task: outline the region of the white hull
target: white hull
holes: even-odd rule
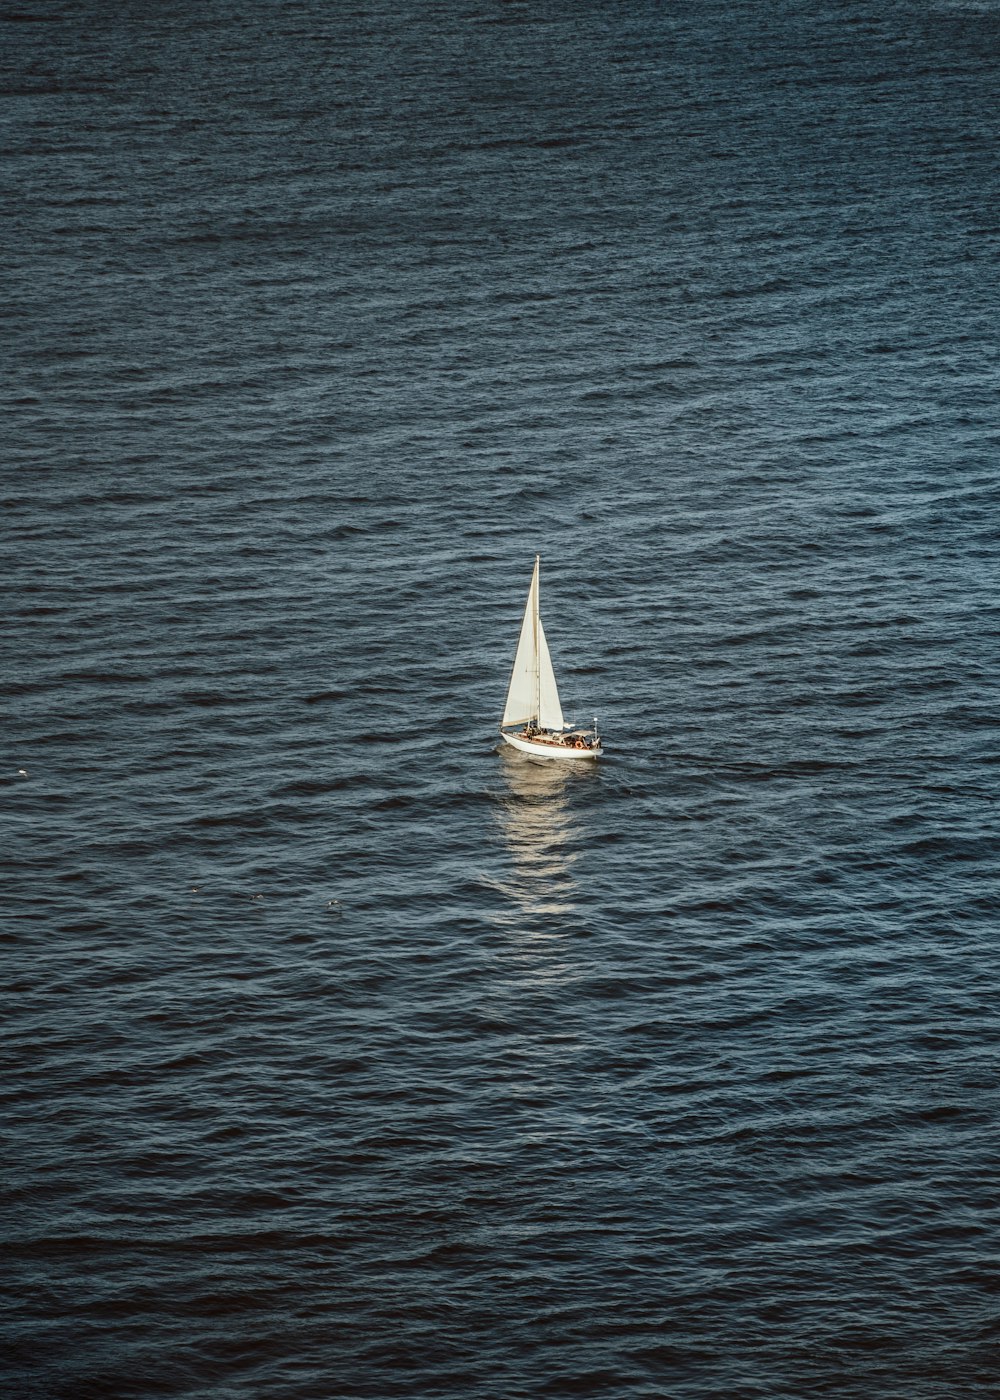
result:
[[[501,736],[505,742],[522,752],[528,754],[534,758],[559,760],[592,761],[601,755],[603,751],[600,747],[575,749],[571,745],[525,739],[520,733],[509,733],[501,730]]]

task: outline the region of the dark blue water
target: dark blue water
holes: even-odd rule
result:
[[[997,637],[1000,258],[1000,8],[984,3],[538,3],[102,5],[27,0],[0,13],[3,408],[3,826],[4,1395],[41,1400],[360,1397],[948,1400],[995,1395],[1000,1354],[1000,1096]],[[543,558],[543,614],[568,718],[600,717],[608,755],[595,771],[560,771],[497,751],[497,725],[535,551]]]

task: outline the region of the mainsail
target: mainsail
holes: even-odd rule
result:
[[[549,652],[539,614],[539,559],[537,555],[524,615],[502,722],[502,726],[533,722],[543,729],[560,730],[565,726]]]
[[[549,652],[540,617],[538,623],[538,662],[539,680],[538,723],[543,729],[560,730],[564,727],[564,720]]]

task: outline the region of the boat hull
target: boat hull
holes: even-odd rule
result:
[[[595,761],[604,751],[600,748],[576,749],[567,745],[526,739],[520,734],[501,731],[501,736],[504,741],[519,751],[538,759],[562,761]]]

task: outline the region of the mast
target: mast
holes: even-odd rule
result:
[[[533,638],[534,674],[535,691],[534,706],[534,723],[540,727],[541,696],[540,691],[540,664],[538,638],[539,622],[539,579],[540,555],[536,554],[536,558],[534,574]]]

